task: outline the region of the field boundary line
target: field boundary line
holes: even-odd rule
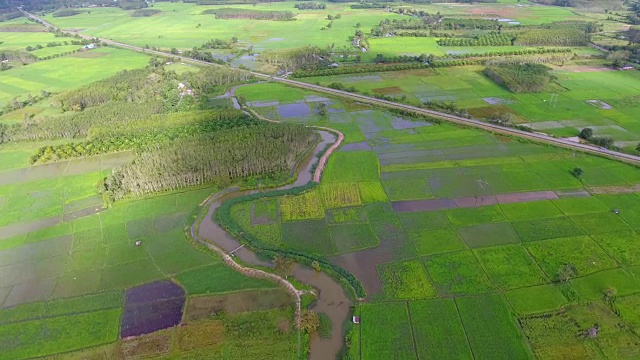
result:
[[[417,346],[415,334],[413,326],[413,322],[410,309],[410,301],[406,300],[404,301],[408,317],[408,319],[410,323],[410,328],[412,337],[412,341],[415,354],[417,360],[419,360],[420,359]]]
[[[468,332],[465,325],[460,313],[459,310],[458,303],[457,305],[456,297],[453,297],[452,299],[455,306],[458,317],[463,329],[469,350],[473,358],[474,359],[478,359],[477,358],[471,345],[469,337]]]

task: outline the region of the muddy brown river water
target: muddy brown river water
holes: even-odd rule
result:
[[[311,309],[319,313],[326,313],[332,321],[332,338],[324,339],[315,336],[311,338],[309,360],[320,360],[335,359],[343,345],[344,333],[343,325],[349,314],[353,301],[348,297],[343,288],[337,281],[324,273],[318,272],[308,267],[297,265],[292,272],[292,276],[299,281],[315,288],[317,293],[317,301],[312,305]],[[249,249],[242,247],[238,240],[232,237],[213,221],[214,214],[224,201],[240,196],[258,192],[257,190],[241,191],[235,191],[233,189],[220,196],[211,204],[198,229],[198,236],[211,242],[228,253],[234,251],[232,254],[248,265],[273,267],[273,263],[259,257]],[[335,143],[337,136],[325,131],[319,131],[320,141],[302,163],[298,164],[298,173],[295,182],[276,189],[287,189],[304,185],[311,181],[313,176],[312,169],[318,160],[318,154],[324,150],[328,145]]]

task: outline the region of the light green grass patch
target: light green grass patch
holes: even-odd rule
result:
[[[556,310],[569,303],[563,295],[561,291],[553,284],[540,285],[511,290],[506,292],[505,296],[516,312],[521,315],[526,315],[550,311]]]
[[[503,290],[505,290],[542,284],[549,281],[527,252],[521,245],[507,245],[503,246],[485,248],[473,250],[478,260],[494,283]]]
[[[189,295],[210,294],[220,294],[249,289],[268,289],[277,287],[276,284],[266,280],[247,277],[232,269],[223,263],[219,263],[181,273],[176,276],[177,281],[183,286]]]
[[[361,347],[363,359],[390,359],[394,358],[403,359],[416,358],[411,332],[411,327],[405,302],[386,302],[384,303],[366,303],[361,306],[361,316],[362,320],[361,331],[361,336],[362,342]],[[372,319],[369,321],[364,319]]]
[[[319,187],[325,208],[332,208],[343,207],[356,206],[361,204],[359,188],[358,183],[327,183],[329,184],[324,184]]]
[[[63,316],[30,321],[25,323],[16,323],[5,325],[0,325],[0,338],[4,344],[3,356],[14,359],[44,356],[109,343],[118,339],[121,309],[105,310],[69,316]]]
[[[367,151],[355,151],[351,152],[338,152],[332,155],[324,174],[324,181],[331,182],[361,182],[378,181],[379,175],[379,163],[376,153]]]
[[[585,277],[575,279],[571,281],[571,285],[580,295],[584,300],[596,300],[603,299],[608,292],[610,296],[618,295],[622,296],[640,292],[640,283],[633,275],[622,269],[612,269],[589,275]]]
[[[523,203],[501,204],[500,207],[506,216],[511,221],[515,221],[532,220],[542,218],[548,218],[562,215],[562,212],[550,201],[547,200],[543,201],[539,201]]]
[[[460,236],[455,229],[449,228],[443,228],[445,229],[426,230],[415,232],[410,232],[409,237],[413,243],[419,256],[423,256],[447,252],[466,250],[468,248]]]
[[[466,244],[471,248],[477,248],[481,247],[520,243],[520,239],[512,227],[511,223],[505,222],[499,223],[488,223],[458,228],[458,232]]]
[[[396,180],[383,180],[383,186],[391,201],[395,201],[421,199],[427,199],[434,198],[430,188],[428,179],[398,179]]]
[[[310,95],[311,93],[292,87],[276,83],[265,83],[261,84],[253,84],[249,86],[243,86],[237,89],[236,95],[244,97],[248,101],[279,101],[285,103],[291,103],[300,100],[304,100],[305,95]]]
[[[555,218],[539,219],[528,221],[513,222],[513,227],[523,242],[530,242],[547,239],[567,237],[582,235],[584,231],[567,217],[557,217]]]
[[[321,219],[325,216],[321,198],[319,192],[315,191],[308,191],[300,195],[294,196],[287,196],[280,199],[279,207],[281,212],[282,221],[291,221],[305,219]]]
[[[388,198],[386,193],[380,182],[359,182],[360,196],[363,203],[387,202]]]
[[[597,243],[610,255],[619,262],[624,265],[630,266],[635,265],[640,265],[640,235],[632,231],[625,232],[597,234],[591,235],[592,239]]]
[[[407,231],[431,230],[445,228],[452,225],[446,215],[443,211],[436,211],[434,212],[414,212],[398,213],[398,217]]]
[[[530,355],[523,337],[516,324],[507,305],[499,295],[494,294],[472,297],[462,297],[456,299],[460,316],[464,325],[471,348],[475,357],[481,359],[528,359]]]
[[[615,308],[619,311],[621,317],[627,325],[635,329],[640,329],[640,312],[637,311],[640,307],[640,294],[633,295],[627,296],[617,298],[614,304]]]
[[[577,215],[595,213],[601,213],[609,211],[609,209],[604,203],[600,202],[597,198],[593,197],[588,197],[586,198],[569,198],[554,200],[552,200],[553,204],[557,206],[561,211],[567,215]]]
[[[426,300],[410,301],[409,308],[419,358],[424,359],[461,360],[473,359],[468,343],[464,329],[460,320],[456,306],[452,299],[436,299],[432,300]]]
[[[568,265],[574,267],[577,273],[573,276],[583,276],[600,271],[617,267],[615,261],[608,256],[592,239],[586,236],[573,237],[554,239],[525,244],[527,249],[538,264],[550,279],[557,280],[560,271]]]
[[[632,230],[619,216],[610,212],[605,213],[589,214],[583,215],[571,216],[570,219],[583,231],[587,234],[605,233],[612,232],[628,231]]]
[[[486,293],[491,291],[494,287],[482,268],[471,251],[460,251],[460,252],[440,254],[431,256],[425,259],[424,262],[431,278],[434,282],[440,296]]]
[[[403,300],[432,298],[437,296],[436,292],[433,286],[430,282],[423,266],[419,260],[410,260],[401,262],[383,264],[378,266],[378,271],[383,287],[383,292],[386,299],[393,300]]]
[[[479,224],[506,221],[505,217],[500,208],[496,205],[492,206],[485,206],[473,208],[462,208],[450,209],[445,211],[452,224],[459,226],[465,226]]]

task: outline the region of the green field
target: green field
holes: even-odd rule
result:
[[[0,54],[21,55],[29,61],[9,60],[0,73],[0,296],[0,358],[118,359],[123,358],[283,359],[316,358],[324,343],[342,345],[341,359],[505,359],[639,359],[640,350],[640,168],[604,158],[406,114],[259,79],[228,67],[197,67],[169,57],[152,61],[147,54],[106,46],[80,52],[69,36],[56,36],[22,17],[0,23]],[[510,124],[559,137],[572,137],[588,126],[596,137],[611,137],[618,148],[635,155],[639,137],[640,72],[614,70],[607,54],[587,44],[627,46],[622,5],[600,10],[550,6],[512,0],[494,3],[420,4],[409,2],[358,10],[364,3],[322,2],[326,9],[298,10],[294,1],[209,5],[152,1],[153,16],[139,17],[118,7],[88,7],[69,17],[43,11],[43,19],[63,29],[133,45],[183,53],[196,52],[273,75],[278,71],[298,80],[482,119],[507,118]],[[244,251],[256,251],[260,264],[274,257],[274,268],[261,267],[286,277],[295,271],[277,256],[284,254],[340,280],[303,297],[302,310],[320,308],[317,335],[296,329],[295,306],[289,294],[272,281],[242,275],[188,235],[203,202],[211,193],[235,189],[260,190],[221,206],[211,219],[243,239]],[[130,288],[163,280],[175,282],[186,296],[179,326],[123,340]],[[294,181],[290,168],[314,145],[313,125],[342,131],[345,141],[329,159],[319,184],[271,193],[268,189]],[[513,92],[485,73],[485,66],[550,65],[548,83],[538,92]],[[242,16],[289,11],[295,15],[291,20],[221,19],[211,12],[223,8],[247,10]],[[355,305],[325,302],[323,291],[344,295]],[[214,38],[231,44],[220,48],[199,47]],[[243,109],[286,124],[267,124]],[[320,48],[304,54],[290,50],[312,45]],[[577,21],[597,21],[593,32]],[[534,55],[504,55],[508,51],[525,51]],[[559,39],[534,33],[551,34],[559,28]],[[353,45],[362,30],[362,48]],[[390,66],[393,71],[376,71],[375,66]],[[308,290],[309,286],[294,280],[296,288]],[[351,324],[351,315],[360,316],[360,324]]]

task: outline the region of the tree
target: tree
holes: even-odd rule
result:
[[[566,282],[573,278],[577,276],[577,269],[571,264],[564,264],[559,270],[556,277],[558,281],[562,282]]]
[[[635,149],[639,154],[640,152],[640,143],[638,143]]]
[[[306,310],[302,313],[301,318],[300,327],[302,331],[310,334],[314,332],[318,329],[320,325],[320,321],[318,315],[314,311],[310,310]]]
[[[579,134],[578,137],[585,140],[590,140],[593,136],[593,129],[588,127],[582,129]]]
[[[286,278],[287,277],[289,276],[295,263],[293,260],[286,258],[282,256],[276,256],[274,259],[275,266],[274,271],[277,274]]]
[[[312,268],[318,272],[322,271],[321,270],[321,266],[319,262],[315,260],[314,260],[311,265]]]
[[[335,18],[333,16],[329,14],[328,16],[327,14],[327,18],[328,20],[332,20]]]
[[[360,28],[361,27],[361,23],[359,21],[355,26],[357,27],[355,28]]]
[[[611,65],[616,68],[619,68],[625,65],[625,64],[628,60],[631,54],[629,51],[611,51],[607,56],[607,60],[611,60]]]
[[[318,104],[316,110],[319,116],[324,117],[326,117],[328,113],[327,105],[325,103],[321,102],[319,103]]]
[[[584,173],[583,169],[576,167],[571,172],[572,175],[577,178],[580,179],[581,177]]]

